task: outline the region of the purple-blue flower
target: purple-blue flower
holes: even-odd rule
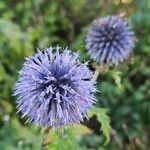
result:
[[[92,105],[95,100],[94,95],[96,91],[94,83],[92,80],[93,74],[87,67],[87,63],[81,64],[78,58],[78,53],[74,53],[70,51],[66,48],[61,54],[60,52],[61,48],[59,47],[55,48],[51,47],[42,51],[38,50],[37,54],[31,57],[27,58],[25,63],[20,73],[18,81],[16,84],[14,95],[18,96],[17,102],[18,104],[18,111],[22,111],[23,115],[28,117],[28,121],[41,126],[61,126],[71,124],[79,124],[83,119],[86,115],[87,112]]]
[[[96,19],[91,26],[85,40],[86,44],[86,49],[87,47],[88,52],[93,59],[102,64],[104,64],[110,66],[116,66],[120,63],[121,63],[127,59],[132,51],[132,50],[134,46],[135,39],[133,31],[131,31],[131,27],[129,26],[127,21],[117,16],[107,16],[107,17]]]

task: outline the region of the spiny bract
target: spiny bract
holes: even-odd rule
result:
[[[133,46],[134,48],[134,43],[135,39],[134,34],[131,30],[131,27],[129,26],[127,21],[117,16],[107,16],[107,17],[96,19],[91,26],[85,40],[86,44],[86,49],[87,47],[88,52],[93,59],[102,64],[105,64],[109,66],[116,66],[120,63],[127,59],[132,51]]]
[[[25,115],[28,117],[28,121],[41,126],[61,126],[71,124],[79,124],[83,119],[86,115],[87,111],[92,105],[95,100],[94,95],[93,95],[96,91],[95,86],[92,80],[93,73],[86,67],[87,63],[81,64],[78,59],[78,53],[74,53],[70,51],[66,48],[64,52],[60,53],[60,47],[53,48],[51,47],[43,51],[43,52],[39,50],[38,53],[31,57],[27,58],[25,63],[21,71],[20,70],[20,74],[15,90],[14,95],[18,96],[17,102],[18,104],[18,111],[21,111],[23,114],[23,118]]]

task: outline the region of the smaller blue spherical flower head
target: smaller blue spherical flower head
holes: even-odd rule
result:
[[[66,48],[61,54],[59,51],[62,48],[58,47],[54,48],[51,47],[43,51],[39,51],[35,56],[28,58],[20,72],[20,76],[16,84],[15,95],[19,96],[17,100],[18,106],[18,110],[22,112],[23,116],[27,116],[29,121],[42,126],[61,126],[71,124],[77,124],[83,121],[83,117],[85,117],[87,112],[92,105],[95,100],[94,95],[93,95],[96,91],[95,86],[92,80],[91,80],[93,75],[91,71],[86,67],[87,63],[81,64],[78,59],[78,53],[73,53]]]
[[[132,51],[132,50],[134,46],[134,40],[135,42],[134,34],[131,30],[131,27],[129,26],[127,21],[117,16],[109,16],[104,18],[98,19],[96,19],[91,26],[88,33],[85,42],[86,40],[86,47],[91,57],[92,58],[98,62],[109,66],[116,66],[120,63],[121,63],[127,59]]]

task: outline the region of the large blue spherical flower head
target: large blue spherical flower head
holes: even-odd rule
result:
[[[92,58],[98,62],[109,66],[116,66],[120,63],[121,63],[127,59],[131,53],[134,46],[134,43],[135,39],[134,34],[131,30],[131,27],[129,26],[127,21],[117,16],[108,16],[100,19],[96,19],[91,26],[88,33],[85,41],[86,43],[86,47],[91,57]]]
[[[18,104],[18,110],[28,117],[28,121],[37,124],[37,125],[50,127],[51,126],[61,126],[71,124],[77,124],[81,122],[86,115],[87,112],[92,105],[95,100],[94,95],[93,95],[96,91],[95,87],[95,83],[91,80],[93,75],[93,74],[87,67],[87,63],[81,64],[78,58],[78,53],[74,53],[70,51],[66,48],[64,52],[60,53],[60,47],[53,48],[51,47],[42,51],[38,51],[34,56],[27,58],[27,59],[20,73],[18,81],[16,84],[16,88],[14,94],[18,96],[17,102]]]

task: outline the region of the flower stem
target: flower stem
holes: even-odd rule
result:
[[[95,81],[97,80],[100,72],[98,68],[96,68],[95,71],[94,75],[92,80]]]

